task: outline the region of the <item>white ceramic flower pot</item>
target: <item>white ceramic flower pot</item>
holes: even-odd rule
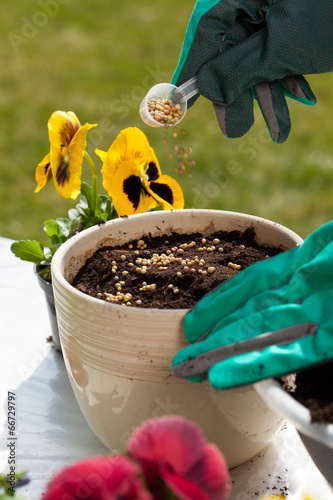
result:
[[[172,231],[183,233],[200,232],[208,234],[218,230],[244,230],[249,227],[255,227],[257,242],[288,249],[302,243],[302,239],[291,231],[271,221],[238,213],[207,210],[179,210],[154,212],[114,220],[87,230],[75,236],[62,245],[55,254],[52,264],[52,277],[61,343],[68,374],[77,400],[86,419],[96,434],[105,445],[114,450],[123,449],[131,431],[146,419],[166,414],[179,414],[199,424],[208,440],[217,444],[225,455],[229,466],[233,467],[247,460],[263,449],[280,429],[283,419],[268,408],[252,386],[217,392],[206,382],[195,384],[172,375],[170,367],[172,358],[178,350],[188,344],[182,331],[182,320],[186,310],[170,310],[146,309],[116,305],[88,296],[71,286],[70,282],[88,257],[98,248],[104,245],[121,244],[148,234],[168,234]]]
[[[307,450],[318,468],[332,487],[333,485],[333,424],[312,423],[309,409],[302,405],[287,392],[282,387],[279,382],[273,379],[268,379],[254,385],[258,393],[272,410],[277,412],[295,424],[295,426]]]

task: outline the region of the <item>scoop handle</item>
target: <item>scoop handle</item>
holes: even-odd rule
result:
[[[197,85],[197,81],[196,77],[192,77],[192,78],[181,85],[174,90],[174,93],[179,93],[180,91],[183,95],[183,96],[180,100],[180,102],[188,101],[189,99],[198,93],[199,93],[199,90]]]

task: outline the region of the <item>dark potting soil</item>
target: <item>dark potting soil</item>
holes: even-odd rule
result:
[[[291,384],[288,381],[288,377],[282,379],[282,387],[288,392],[299,402],[310,410],[311,418],[312,422],[333,423],[333,361],[307,370],[302,371],[296,374],[295,383]]]
[[[255,241],[255,231],[251,227],[243,233],[236,231],[229,232],[219,231],[207,236],[200,234],[181,235],[176,233],[166,236],[143,236],[141,240],[134,240],[122,246],[104,247],[97,250],[93,256],[89,258],[74,279],[72,285],[82,292],[107,301],[136,307],[170,309],[191,308],[205,294],[220,284],[251,264],[280,253],[281,249],[259,246]]]

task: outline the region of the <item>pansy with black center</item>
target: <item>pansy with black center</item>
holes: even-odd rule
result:
[[[184,197],[178,182],[168,175],[163,175],[153,148],[149,144],[148,139],[142,131],[135,127],[130,127],[121,131],[107,152],[96,149],[96,154],[103,160],[102,174],[104,187],[113,200],[114,206],[119,216],[130,215],[145,212],[150,208],[155,208],[157,203],[164,209],[182,209],[184,205]]]
[[[86,123],[83,127],[74,112],[55,111],[51,116],[48,122],[48,126],[50,146],[50,151],[37,167],[35,177],[38,185],[35,192],[39,191],[49,182],[52,176],[57,191],[64,197],[75,199],[80,194],[81,186],[82,163],[87,143],[86,138],[87,132],[97,125],[93,125]]]

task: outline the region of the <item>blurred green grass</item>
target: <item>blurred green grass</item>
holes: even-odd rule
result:
[[[3,37],[0,46],[1,75],[0,86],[0,201],[0,235],[16,239],[26,238],[46,240],[41,224],[47,218],[64,216],[74,201],[61,199],[50,182],[39,194],[34,194],[35,184],[34,176],[36,165],[48,151],[47,121],[54,110],[74,111],[82,122],[100,123],[88,136],[90,151],[95,148],[108,149],[120,130],[129,126],[138,126],[145,132],[159,159],[162,171],[176,177],[183,188],[187,207],[214,208],[244,212],[268,218],[286,225],[304,237],[314,229],[332,218],[333,206],[333,122],[330,115],[333,105],[333,74],[318,75],[308,78],[319,101],[314,108],[290,101],[293,129],[286,144],[276,146],[270,140],[262,117],[256,108],[256,123],[247,135],[237,140],[226,140],[219,131],[211,104],[201,97],[184,120],[185,145],[191,144],[196,163],[189,178],[187,169],[182,176],[175,172],[176,160],[167,158],[177,140],[168,132],[168,146],[163,145],[163,130],[150,128],[141,122],[138,112],[139,103],[149,87],[161,81],[170,81],[178,59],[187,23],[194,4],[194,0],[170,1],[163,3],[143,0],[139,3],[115,0],[111,3],[104,0],[43,0],[26,2],[17,0],[0,7],[0,29]],[[88,167],[84,167],[84,178],[89,182]],[[96,156],[96,166],[100,168],[100,161]]]

